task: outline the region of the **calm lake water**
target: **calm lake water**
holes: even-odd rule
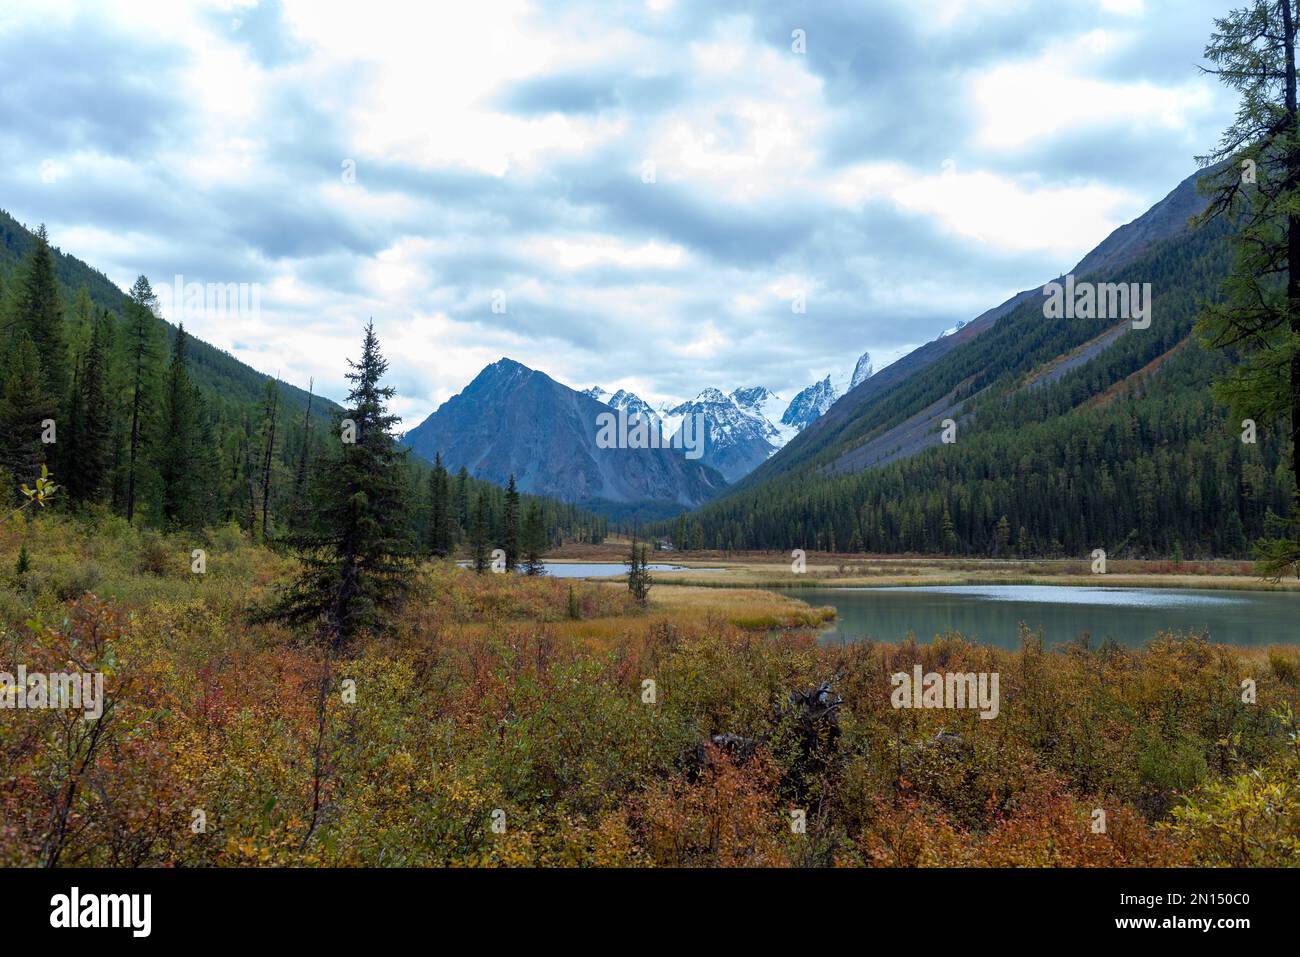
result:
[[[626,565],[619,563],[561,563],[543,562],[547,575],[556,578],[587,578],[622,575],[627,573]],[[646,565],[650,572],[685,571],[720,571],[720,568],[693,568],[668,564],[652,564]],[[461,567],[468,567],[469,563],[460,562]]]
[[[1046,644],[1061,644],[1086,632],[1096,644],[1110,637],[1122,645],[1142,646],[1163,630],[1204,633],[1214,642],[1237,645],[1261,645],[1300,642],[1300,593],[1019,585],[973,585],[837,589],[772,589],[818,606],[833,605],[840,616],[824,636],[828,641],[853,641],[867,637],[890,642],[905,639],[909,630],[923,643],[950,629],[966,637],[1006,648],[1019,648],[1018,626],[1022,622],[1043,633]]]

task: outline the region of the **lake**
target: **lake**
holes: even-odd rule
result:
[[[558,578],[586,578],[625,575],[627,571],[626,564],[616,563],[543,562],[547,576]],[[667,564],[647,564],[647,569],[652,572],[685,571],[721,571],[721,568],[696,568]],[[460,567],[469,567],[469,563],[460,561]]]
[[[1261,645],[1300,642],[1300,593],[1029,585],[964,585],[868,588],[809,588],[771,589],[817,606],[834,605],[839,617],[823,637],[829,641],[853,641],[867,637],[889,642],[903,640],[911,630],[922,643],[950,629],[971,639],[1006,648],[1019,648],[1018,626],[1022,622],[1036,630],[1041,629],[1047,645],[1061,644],[1087,632],[1095,645],[1108,638],[1127,646],[1142,646],[1163,630],[1205,633],[1211,641],[1235,645]]]

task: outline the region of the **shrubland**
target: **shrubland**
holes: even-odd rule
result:
[[[0,526],[0,671],[94,670],[105,674],[106,710],[96,722],[63,710],[0,710],[0,864],[144,866],[328,865],[825,866],[1288,865],[1300,860],[1300,762],[1295,715],[1300,689],[1300,649],[1289,646],[1258,652],[1210,644],[1195,636],[1158,634],[1142,649],[1074,644],[1049,649],[1029,631],[1015,652],[943,635],[928,643],[821,645],[814,634],[821,612],[765,592],[655,587],[644,609],[620,585],[473,573],[444,560],[418,565],[405,600],[382,629],[367,632],[344,654],[327,658],[318,643],[281,625],[248,623],[294,565],[233,527],[177,536],[139,530],[107,514],[84,519],[48,513]],[[983,721],[975,711],[893,709],[889,675],[920,663],[925,670],[1000,673],[999,717]],[[842,698],[837,735],[802,743],[785,706],[789,694],[826,680]],[[751,753],[735,753],[702,742],[725,733],[757,742]],[[805,811],[806,833],[792,833],[791,811]],[[207,554],[204,574],[190,571],[197,547]],[[1255,681],[1256,702],[1242,701],[1242,680]]]

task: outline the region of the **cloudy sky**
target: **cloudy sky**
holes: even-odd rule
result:
[[[870,350],[879,366],[1019,291],[1065,271],[1115,227],[1135,218],[1187,176],[1230,119],[1235,103],[1196,68],[1213,22],[1230,0],[863,0],[859,2],[515,2],[121,2],[4,4],[0,19],[0,205],[26,224],[47,223],[54,244],[99,268],[125,289],[142,272],[159,288],[185,281],[259,284],[258,315],[192,315],[189,329],[258,368],[341,399],[346,356],[355,356],[363,322],[373,315],[400,395],[395,407],[410,427],[504,354],[575,386],[629,387],[649,400],[690,397],[705,386],[765,385],[786,396]]]

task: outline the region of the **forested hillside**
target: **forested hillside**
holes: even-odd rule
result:
[[[996,555],[1082,555],[1099,546],[1112,555],[1244,555],[1250,542],[1264,533],[1267,513],[1287,514],[1291,484],[1285,428],[1260,420],[1254,444],[1243,441],[1243,429],[1210,394],[1209,385],[1230,359],[1208,353],[1191,341],[1201,303],[1216,296],[1230,261],[1222,226],[1210,226],[1156,244],[1121,270],[1093,274],[1096,281],[1151,282],[1154,302],[1151,328],[1138,330],[1107,319],[1046,320],[1040,296],[1023,302],[989,329],[877,398],[825,441],[790,445],[780,474],[704,507],[682,524],[662,529],[695,546]],[[889,447],[874,450],[887,465],[854,470],[862,449],[930,409],[949,410],[957,425],[953,444],[938,444],[937,424],[925,451],[889,462]]]
[[[21,504],[18,486],[34,482],[44,464],[61,490],[48,507],[71,510],[106,509],[134,524],[171,530],[200,529],[235,522],[256,538],[271,539],[297,525],[316,468],[329,441],[337,441],[337,419],[343,410],[336,403],[265,375],[160,318],[150,281],[141,275],[128,295],[88,265],[55,249],[43,231],[31,232],[0,212],[0,480],[5,507]],[[451,549],[471,535],[471,506],[482,497],[484,534],[496,537],[506,521],[506,491],[463,474],[453,477],[410,455],[404,467],[413,533],[430,548]],[[573,506],[524,496],[524,508],[535,502],[550,541],[603,538],[606,522]],[[450,516],[435,537],[431,522],[439,513]]]

